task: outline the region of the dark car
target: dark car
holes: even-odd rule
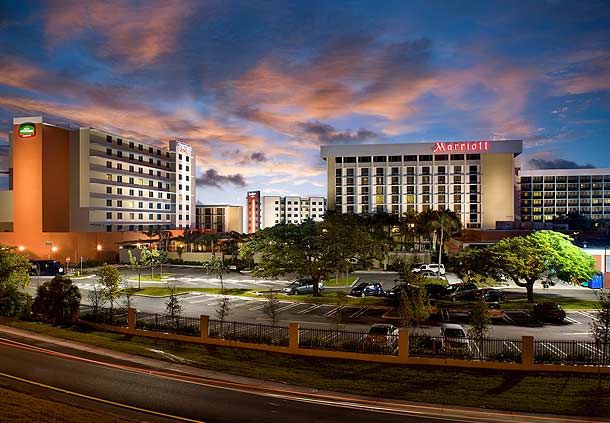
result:
[[[476,295],[476,299],[484,298],[485,302],[495,302],[499,303],[505,301],[505,295],[503,291],[497,289],[491,288],[482,288],[477,291]]]
[[[363,281],[354,286],[351,290],[349,295],[354,296],[365,297],[368,296],[382,296],[384,293],[382,286],[379,282]]]
[[[401,296],[403,291],[411,292],[417,288],[411,285],[403,284],[395,285],[395,286],[389,290],[385,291],[384,295],[392,304],[397,305],[399,304]]]
[[[283,288],[283,292],[289,295],[309,294],[313,292],[313,283],[312,279],[304,278],[302,279],[298,279],[292,282],[287,286]],[[322,282],[318,283],[319,290],[323,290],[324,287]]]
[[[61,264],[57,261],[53,260],[30,260],[31,267],[29,272],[30,276],[51,276],[64,275],[65,273],[64,269]]]
[[[554,303],[538,303],[534,305],[534,315],[539,318],[543,320],[559,321],[560,322],[564,320],[566,316],[565,312],[558,304]]]
[[[448,286],[442,298],[450,301],[465,300],[472,300],[476,299],[476,295],[478,288],[476,284],[468,283],[462,284],[456,284]]]
[[[426,291],[429,299],[438,299],[442,297],[446,294],[447,290],[447,287],[437,284],[429,284],[425,286]]]

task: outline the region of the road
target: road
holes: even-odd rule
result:
[[[590,325],[594,316],[590,311],[568,311],[566,320],[561,323],[550,323],[541,321],[525,311],[507,311],[503,319],[494,323],[490,335],[494,337],[513,338],[529,335],[537,338],[581,340],[590,339]],[[297,321],[304,327],[328,327],[336,325],[338,308],[332,304],[320,305],[284,300],[280,302],[280,322],[284,323]],[[377,322],[398,322],[391,319],[390,307],[378,306],[374,307],[348,306],[341,310],[341,326],[349,330],[367,330],[370,325]],[[219,287],[218,278],[205,274],[197,267],[172,266],[165,269],[172,274],[171,280],[179,287]],[[267,319],[263,312],[264,300],[244,297],[234,297],[231,302],[229,320],[248,321],[263,321]],[[202,315],[214,316],[218,301],[217,296],[195,292],[180,296],[183,308],[183,315],[195,317]],[[263,279],[232,272],[223,277],[225,285],[229,288],[279,289],[287,285],[289,278],[275,280]],[[587,300],[595,299],[594,291],[583,288],[571,288],[562,286],[545,290],[540,289],[536,291],[537,298],[551,301],[560,297]],[[462,324],[467,330],[469,318],[468,314],[458,310],[450,310],[422,325],[422,331],[430,335],[437,335],[441,322],[450,322]],[[166,299],[137,296],[134,300],[136,307],[142,311],[152,313],[164,313]],[[357,272],[353,274],[364,280],[379,280],[385,289],[392,288],[398,276],[393,272]],[[94,277],[73,280],[83,293],[83,303],[88,304],[87,294],[96,278]],[[524,288],[508,288],[504,289],[508,298],[524,295]],[[137,279],[137,275],[129,269],[122,269],[123,276],[132,280]],[[37,285],[50,278],[34,278],[30,291],[33,295]],[[142,281],[142,286],[163,286],[165,282],[152,282]]]
[[[322,393],[302,388],[283,388],[274,384],[222,381],[185,373],[184,368],[174,372],[104,357],[93,352],[82,352],[40,341],[2,334],[0,340],[0,379],[4,383],[36,383],[36,389],[58,389],[71,396],[80,396],[77,400],[82,402],[85,395],[89,408],[108,407],[131,409],[125,412],[152,413],[154,421],[165,421],[172,418],[177,421],[216,422],[292,422],[296,423],[349,421],[353,423],[366,422],[416,422],[420,423],[445,422],[551,422],[586,421],[575,418],[559,418],[440,406],[330,393]]]

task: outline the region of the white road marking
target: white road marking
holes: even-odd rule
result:
[[[580,311],[576,312],[595,321],[598,321],[598,318],[594,315],[591,313],[583,311]]]
[[[576,324],[582,324],[582,323],[570,317],[566,316],[565,319],[566,320],[571,323]]]
[[[299,312],[297,314],[301,315],[306,314],[316,309],[321,307],[322,305],[320,304],[316,304],[306,309]]]

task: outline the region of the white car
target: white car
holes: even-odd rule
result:
[[[439,265],[435,263],[430,263],[432,264],[423,264],[416,267],[412,269],[413,274],[414,273],[425,272],[439,273]],[[440,275],[445,275],[445,268],[443,264],[440,264]]]
[[[441,326],[440,334],[442,343],[442,347],[444,351],[458,352],[470,350],[469,340],[463,327],[459,324],[443,323]]]

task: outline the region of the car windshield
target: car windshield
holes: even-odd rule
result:
[[[369,331],[369,334],[374,335],[387,335],[389,331],[389,328],[385,327],[371,327]]]
[[[447,328],[444,333],[446,337],[465,337],[465,334],[463,330],[461,329],[459,329]]]
[[[457,291],[457,290],[459,287],[455,285],[451,285],[446,288],[446,292],[451,293]]]

